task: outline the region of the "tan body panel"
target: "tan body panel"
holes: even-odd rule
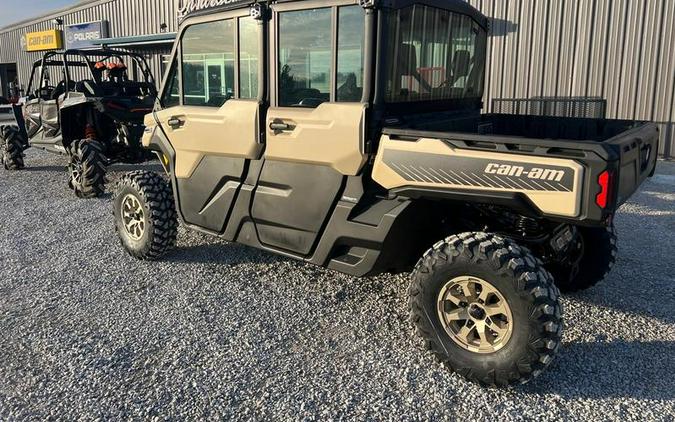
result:
[[[160,111],[156,113],[162,127],[167,133],[175,152],[175,170],[177,178],[189,178],[204,156],[210,155],[249,159],[258,159],[262,152],[263,146],[258,141],[257,135],[259,131],[258,115],[259,105],[256,100],[244,100],[230,99],[221,108],[196,106],[179,106]],[[167,122],[174,117],[185,123],[181,127],[174,129]]]
[[[271,108],[267,114],[267,143],[265,153],[265,159],[327,166],[344,175],[356,175],[365,163],[367,158],[363,151],[365,105],[358,103],[324,103],[314,109],[300,108]],[[272,122],[284,122],[294,129],[277,133],[269,127]]]
[[[538,208],[545,214],[572,217],[580,216],[581,198],[584,170],[580,164],[572,160],[485,151],[480,151],[456,148],[438,139],[422,138],[415,142],[394,140],[383,134],[373,170],[373,180],[388,189],[407,187],[415,187],[456,190],[515,192],[523,193]],[[479,174],[474,174],[429,166],[417,159],[412,166],[386,161],[384,157],[389,153],[396,153],[400,155],[420,153],[432,157],[447,157],[448,162],[453,159],[458,163],[473,160],[483,163],[489,161],[488,167],[482,166]],[[483,171],[487,169],[496,169],[505,164],[509,168],[519,167],[524,166],[539,166],[543,169],[554,167],[569,170],[569,187],[563,186],[554,180],[542,179],[519,179]],[[483,180],[485,185],[481,186]]]

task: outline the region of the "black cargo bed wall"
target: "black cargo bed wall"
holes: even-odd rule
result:
[[[447,113],[432,113],[419,115],[404,116],[405,127],[409,129],[429,131],[465,133],[484,135],[495,135],[542,139],[588,140],[602,142],[638,125],[640,123],[626,120],[618,120],[556,117],[528,115],[494,114],[486,114],[482,115],[472,114],[459,115]]]
[[[499,135],[529,137],[527,138],[582,140],[605,141],[637,125],[634,121],[599,119],[571,118],[525,115],[488,114],[481,117],[481,127],[489,131],[488,125],[492,124],[492,133]]]

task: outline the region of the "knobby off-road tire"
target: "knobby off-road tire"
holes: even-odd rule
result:
[[[519,246],[512,241],[492,234],[476,232],[452,236],[436,244],[421,258],[413,272],[409,293],[409,304],[412,321],[425,346],[445,366],[470,380],[486,386],[504,386],[525,382],[536,376],[551,363],[560,346],[562,329],[561,306],[558,299],[559,293],[550,274],[543,268],[542,263],[525,248]],[[455,305],[441,299],[453,280],[481,280],[492,289],[492,294],[484,300],[485,310],[506,304],[504,315],[494,315],[492,310],[483,314],[482,328],[497,323],[500,331],[508,332],[509,324],[504,322],[510,318],[510,335],[494,350],[472,351],[470,346],[463,345],[449,332],[448,323],[440,319],[451,319],[451,312],[461,312],[462,301],[454,311],[448,311],[447,305]],[[479,301],[478,284],[474,284],[474,295],[466,295],[466,302],[471,302],[469,309]],[[470,324],[477,326],[473,321],[464,323],[460,318],[457,322],[465,331]],[[477,331],[469,331],[469,338],[478,336]]]
[[[0,136],[2,139],[2,161],[3,167],[7,170],[19,170],[25,168],[23,149],[24,143],[21,137],[21,133],[18,127],[14,126],[2,126],[0,129]]]
[[[118,184],[114,205],[115,229],[125,250],[133,257],[144,260],[157,260],[176,243],[178,222],[173,193],[170,185],[166,180],[156,173],[147,171],[134,171],[123,176]]]
[[[606,278],[615,262],[617,254],[617,238],[614,227],[611,225],[607,227],[577,227],[579,244],[575,245],[570,253],[579,255],[575,262],[567,264],[559,263],[551,263],[548,269],[553,275],[556,284],[562,292],[574,292],[590,288]]]
[[[68,168],[69,174],[69,186],[75,193],[77,197],[89,199],[101,196],[105,191],[105,182],[107,161],[103,153],[103,147],[98,141],[85,139],[72,142],[70,149],[70,159]]]

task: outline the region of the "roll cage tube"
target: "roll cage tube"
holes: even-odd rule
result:
[[[66,88],[70,86],[71,79],[70,74],[70,67],[86,67],[93,80],[97,83],[103,82],[99,79],[93,71],[94,65],[91,59],[96,57],[98,61],[113,58],[117,58],[119,61],[124,62],[123,58],[131,58],[136,66],[140,69],[144,82],[150,84],[153,94],[157,95],[156,83],[146,59],[142,55],[135,53],[116,50],[90,50],[86,51],[78,50],[67,50],[60,52],[48,52],[40,60],[35,62],[32,70],[28,90],[29,95],[33,94],[33,82],[37,68],[41,68],[40,83],[44,80],[45,70],[50,66],[62,66],[65,77],[64,81]],[[69,56],[78,56],[80,60],[69,60]],[[51,60],[51,59],[60,55],[63,59]]]
[[[103,59],[104,60],[111,58],[117,58],[120,62],[124,62],[123,58],[131,58],[142,74],[143,78],[143,82],[151,84],[153,94],[157,96],[156,82],[148,64],[146,59],[140,54],[130,52],[115,50],[90,50],[86,51],[78,50],[67,50],[63,52],[66,80],[66,87],[70,82],[70,73],[68,67],[77,63],[69,61],[68,58],[71,55],[78,55],[86,64],[94,81],[98,84],[102,82],[93,71],[94,65],[90,59],[91,58]]]

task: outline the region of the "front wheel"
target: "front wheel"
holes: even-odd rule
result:
[[[135,258],[145,260],[155,260],[160,258],[164,253],[175,245],[177,234],[178,223],[173,194],[170,184],[157,173],[146,171],[134,171],[123,176],[119,182],[114,203],[114,209],[115,229],[125,250]]]
[[[103,154],[103,146],[96,140],[85,140],[74,141],[70,147],[70,159],[68,168],[69,174],[69,186],[79,198],[93,198],[101,196],[105,191],[105,181],[107,160]]]
[[[0,130],[0,135],[2,143],[2,161],[3,167],[7,170],[19,170],[25,168],[23,149],[24,151],[24,143],[21,138],[21,133],[18,127],[14,126],[3,126]]]
[[[560,345],[562,328],[561,308],[558,289],[554,285],[551,276],[528,250],[507,239],[489,233],[463,233],[439,242],[424,255],[415,268],[409,290],[409,304],[412,320],[427,349],[449,368],[472,381],[491,386],[504,386],[525,382],[536,376],[550,364]]]

